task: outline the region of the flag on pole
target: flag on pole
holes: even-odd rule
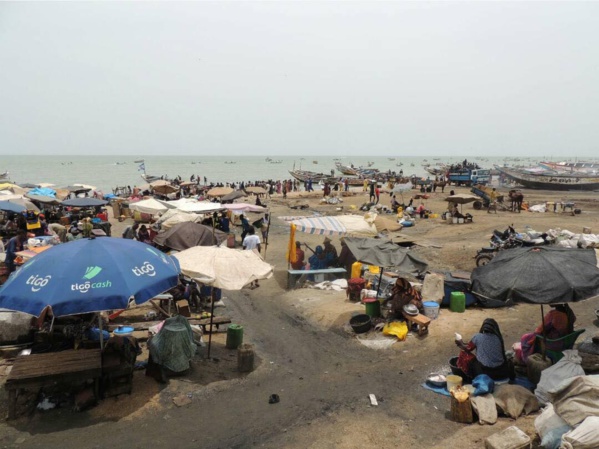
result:
[[[141,163],[138,168],[138,171],[144,171],[145,173],[145,163]]]

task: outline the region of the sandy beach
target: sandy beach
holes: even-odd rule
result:
[[[359,343],[346,325],[351,315],[364,310],[362,305],[347,301],[345,293],[305,288],[288,291],[285,255],[290,226],[275,217],[293,215],[338,214],[360,206],[369,198],[358,188],[339,205],[321,204],[322,192],[289,194],[287,200],[277,195],[268,201],[272,220],[265,260],[275,266],[275,277],[262,282],[258,289],[223,293],[225,307],[216,309],[218,316],[227,316],[244,327],[244,342],[254,344],[257,358],[254,373],[238,374],[236,352],[225,348],[225,327],[213,334],[212,359],[207,360],[204,347],[194,361],[191,373],[162,385],[136,370],[132,394],[107,399],[88,411],[79,414],[65,408],[43,412],[31,410],[34,398],[24,396],[22,406],[31,411],[12,421],[0,421],[0,444],[6,447],[55,447],[68,437],[70,447],[171,447],[236,448],[255,447],[278,448],[332,448],[393,447],[444,448],[454,445],[465,448],[480,448],[485,437],[514,424],[534,438],[534,415],[513,421],[502,417],[495,426],[461,425],[449,420],[449,399],[419,387],[429,373],[446,370],[448,358],[457,353],[452,333],[459,332],[467,338],[477,331],[485,317],[494,317],[499,323],[507,348],[541,319],[538,306],[524,304],[502,309],[468,308],[465,314],[453,313],[444,307],[424,338],[411,333],[406,341],[394,343],[388,350],[373,350]],[[493,229],[504,230],[509,224],[521,231],[527,226],[539,231],[558,228],[580,233],[583,227],[599,229],[599,205],[595,193],[564,193],[524,191],[525,200],[531,205],[547,201],[574,201],[581,214],[475,211],[470,204],[462,208],[474,216],[473,223],[452,225],[439,219],[416,219],[416,225],[396,233],[422,243],[411,249],[428,262],[431,270],[473,270],[476,250],[487,244]],[[597,331],[595,316],[596,300],[573,304],[578,327],[588,329],[584,337],[589,337]],[[431,212],[441,214],[446,208],[447,193],[433,193],[423,201]],[[296,239],[314,248],[324,238],[298,232]],[[126,312],[125,320],[137,321],[149,309],[142,307]],[[120,222],[111,217],[113,235],[118,237],[131,220]],[[6,416],[6,391],[0,388],[0,416]],[[299,198],[311,206],[303,211],[289,208]],[[179,407],[172,401],[183,396],[190,398],[189,404]],[[281,403],[271,405],[267,402],[272,393],[280,395]],[[370,406],[368,394],[375,394],[380,405]],[[389,193],[381,194],[381,204],[389,206]],[[458,193],[468,193],[468,188],[453,188]],[[339,239],[332,240],[339,250]],[[142,429],[131,434],[129,428]]]

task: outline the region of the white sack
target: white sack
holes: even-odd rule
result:
[[[592,416],[587,418],[575,429],[562,436],[562,443],[559,449],[594,449],[599,448],[599,416]]]
[[[421,291],[422,301],[431,301],[435,302],[439,304],[443,301],[445,295],[444,288],[444,282],[445,276],[441,274],[434,273],[430,273],[425,276],[423,284]]]
[[[567,380],[558,386],[555,390],[549,391],[551,400],[554,406],[555,412],[571,426],[575,426],[583,421],[590,416],[599,416],[599,401],[596,400],[599,396],[599,375],[590,375],[586,376],[578,376]]]
[[[541,403],[545,404],[549,402],[550,396],[549,392],[555,389],[564,381],[573,377],[584,375],[584,371],[581,366],[582,359],[578,354],[578,350],[563,350],[564,357],[554,365],[542,371],[540,380],[535,391],[535,394]]]

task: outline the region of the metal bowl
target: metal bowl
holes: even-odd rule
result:
[[[436,373],[432,373],[427,376],[427,380],[426,381],[429,385],[437,387],[445,387],[447,383],[447,381],[445,375]]]
[[[415,305],[411,304],[408,304],[403,307],[403,311],[407,314],[413,316],[418,315],[419,312],[417,307]]]

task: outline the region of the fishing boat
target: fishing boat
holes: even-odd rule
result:
[[[424,166],[425,171],[426,171],[432,175],[437,176],[441,175],[445,173],[445,169],[442,167]]]
[[[318,161],[317,160],[313,160],[313,164],[318,164]]]
[[[357,175],[358,173],[358,169],[354,168],[356,167],[344,165],[339,162],[336,162],[335,164],[338,171],[343,174],[346,175]]]
[[[151,183],[158,180],[162,179],[162,177],[161,176],[157,176],[149,175],[144,173],[141,176],[144,181],[148,183]]]
[[[280,160],[271,160],[270,163],[273,164],[280,164],[284,161]]]
[[[595,174],[599,174],[599,163],[593,162],[587,162],[583,161],[575,162],[558,162],[542,161],[538,164],[545,168],[552,170],[564,172]]]
[[[289,173],[295,178],[300,181],[304,182],[310,179],[314,182],[324,181],[327,182],[337,182],[339,178],[329,175],[331,174],[318,173],[310,171],[304,170],[289,170]]]
[[[0,179],[4,179],[8,178],[9,173],[10,172],[6,171],[2,173],[0,173]]]
[[[553,172],[530,172],[497,166],[495,167],[500,173],[513,180],[525,187],[533,189],[566,191],[567,190],[592,191],[599,190],[599,176],[594,176],[582,174],[565,174]]]
[[[388,158],[389,161],[393,161],[396,159],[394,158]]]
[[[236,164],[236,161],[225,161],[225,164]]]

